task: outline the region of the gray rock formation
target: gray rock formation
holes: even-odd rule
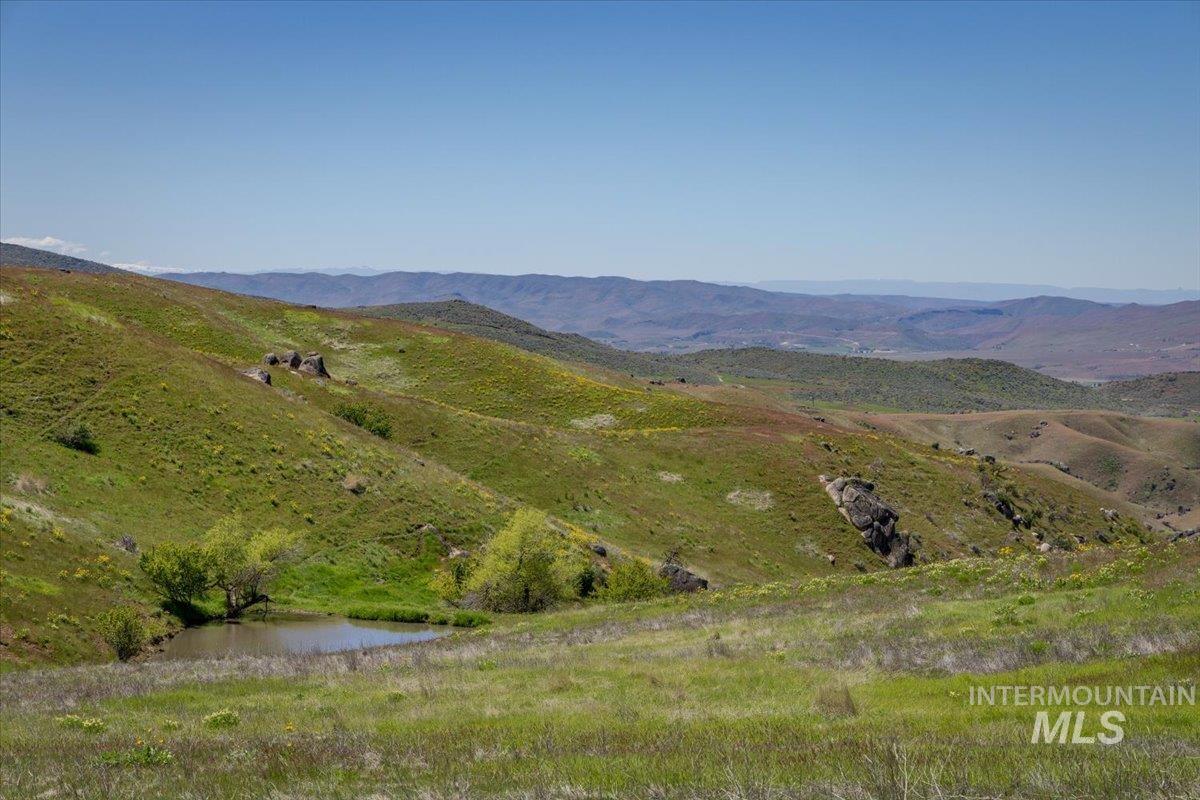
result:
[[[842,477],[830,478],[822,474],[818,479],[841,513],[861,534],[865,543],[888,562],[889,566],[895,568],[913,565],[913,548],[909,535],[897,530],[898,512],[874,493],[874,484],[860,479]]]
[[[320,354],[314,352],[307,355],[301,362],[297,370],[302,373],[324,378],[329,378],[330,376],[324,365],[323,358]]]
[[[265,364],[270,365],[277,365],[281,362],[279,358],[274,352],[270,352],[265,354],[262,360]]]
[[[679,561],[676,554],[671,554],[659,568],[658,575],[667,579],[669,590],[674,593],[688,593],[708,589],[708,581],[685,568]]]
[[[290,369],[297,369],[300,365],[302,360],[300,354],[296,351],[293,350],[284,352],[280,357],[280,363]]]
[[[249,378],[260,381],[267,385],[271,385],[271,377],[269,372],[259,367],[253,367],[241,372],[242,375]]]

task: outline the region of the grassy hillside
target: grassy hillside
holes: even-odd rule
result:
[[[965,415],[897,415],[874,417],[873,421],[903,435],[922,440],[938,441],[944,446],[966,446],[1013,461],[1049,463],[1129,501],[1170,514],[1182,507],[1200,506],[1200,425],[1193,420],[1140,418],[1107,412],[1067,411],[1063,412],[1001,412]]]
[[[638,376],[674,379],[682,377],[691,382],[712,383],[716,380],[712,373],[662,356],[618,349],[592,340],[577,334],[545,330],[525,321],[481,305],[461,300],[358,307],[353,310],[367,316],[402,319],[463,332],[476,336],[506,343],[527,351],[564,361],[590,364],[607,369]]]
[[[929,412],[971,410],[1082,408],[1108,409],[1158,416],[1182,416],[1200,412],[1200,372],[1164,374],[1092,387],[1053,378],[1003,361],[976,359],[947,359],[923,362],[906,362],[756,348],[704,351],[694,354],[673,356],[620,350],[576,334],[549,331],[486,307],[460,300],[361,307],[353,310],[368,316],[404,319],[469,333],[561,360],[592,365],[637,376],[673,379],[681,377],[693,384],[715,384],[718,372],[735,378],[783,381],[790,385],[760,385],[804,403]]]
[[[1167,416],[1200,416],[1200,371],[1164,373],[1136,379],[1110,382],[1102,385],[1099,390],[1107,397],[1127,407],[1142,408],[1144,413]]]
[[[1124,706],[1123,742],[1109,747],[1030,743],[1035,707],[970,705],[972,688],[1000,686],[1191,686],[1200,668],[1200,549],[1194,543],[1153,549],[1134,547],[1043,558],[966,559],[893,573],[790,581],[618,607],[587,607],[524,619],[418,646],[319,656],[95,666],[0,676],[0,788],[7,797],[139,798],[149,796],[357,798],[367,796],[467,797],[839,798],[932,800],[951,797],[1047,800],[1068,797],[1184,798],[1200,794],[1200,734],[1193,705]],[[1099,710],[1089,707],[1083,733],[1095,733]]]
[[[1089,387],[1052,378],[1003,361],[976,359],[960,359],[919,362],[901,362],[875,358],[844,357],[758,348],[732,350],[710,350],[678,357],[681,362],[744,378],[784,381],[791,385],[781,388],[798,401],[810,403],[828,402],[851,406],[910,411],[978,411],[1023,408],[1106,408],[1113,402]]]
[[[124,271],[106,264],[15,244],[0,242],[0,262],[3,266],[55,270],[65,270],[101,274],[110,274],[123,273]]]
[[[445,551],[421,526],[434,525],[455,545],[472,549],[519,504],[538,506],[587,537],[634,555],[657,559],[671,549],[717,585],[882,568],[882,563],[838,514],[815,480],[818,473],[863,474],[901,511],[901,526],[921,537],[923,561],[1035,547],[1031,530],[1018,533],[981,496],[985,489],[1002,489],[1047,539],[1069,547],[1102,529],[1114,540],[1135,537],[1135,528],[1104,520],[1094,499],[1074,488],[874,432],[834,427],[800,415],[714,403],[613,373],[574,367],[495,342],[400,321],[296,307],[141,277],[5,270],[0,276],[4,304],[0,335],[4,599],[2,656],[7,663],[80,660],[98,655],[91,615],[113,602],[150,602],[131,555],[114,544],[128,534],[141,549],[160,541],[193,539],[219,518],[237,511],[255,526],[280,524],[303,532],[308,558],[285,575],[275,601],[298,608],[342,611],[351,603],[436,606],[427,580]],[[268,351],[321,351],[333,378],[318,380],[272,366],[270,388],[238,374]],[[390,438],[372,436],[335,415],[345,403],[368,403],[390,421]],[[79,422],[91,428],[100,451],[90,456],[52,441],[55,433]],[[351,474],[367,481],[361,495],[343,487]]]

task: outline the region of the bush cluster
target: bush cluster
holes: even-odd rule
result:
[[[53,434],[53,439],[60,444],[74,450],[94,455],[99,452],[99,447],[89,427],[81,422],[60,429]]]
[[[334,412],[337,416],[381,438],[388,439],[391,433],[391,421],[385,411],[378,407],[369,403],[360,402],[356,403],[344,403],[339,405]]]
[[[112,648],[119,661],[126,661],[140,653],[147,639],[144,625],[139,615],[134,609],[126,607],[116,607],[102,614],[98,620],[98,629],[103,639]]]

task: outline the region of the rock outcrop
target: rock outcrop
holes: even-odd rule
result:
[[[280,361],[279,357],[273,352],[269,352],[264,355],[262,360],[264,364],[271,365],[278,365]]]
[[[271,376],[269,372],[259,367],[253,367],[241,372],[243,376],[259,381],[267,385],[271,385]]]
[[[668,579],[668,589],[674,593],[688,593],[708,589],[708,581],[687,569],[681,564],[676,555],[672,554],[663,562],[658,571],[659,576]]]
[[[314,352],[310,352],[301,362],[298,368],[299,372],[312,375],[316,377],[329,378],[330,376],[324,365],[323,358],[319,353]]]
[[[283,353],[279,358],[279,363],[284,366],[290,369],[296,369],[300,366],[302,359],[300,355],[297,351],[291,350]]]
[[[819,479],[825,490],[841,513],[861,534],[868,547],[884,558],[891,568],[910,566],[913,562],[912,544],[909,535],[897,530],[898,512],[874,493],[874,484],[860,479],[843,477],[831,478],[822,474]]]

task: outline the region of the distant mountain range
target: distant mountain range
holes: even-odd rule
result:
[[[769,291],[819,295],[853,294],[858,295],[903,295],[991,302],[1019,299],[1036,296],[1054,296],[1114,304],[1136,303],[1150,305],[1161,305],[1200,299],[1200,286],[1163,290],[1139,289],[1117,289],[1094,287],[1063,287],[1051,285],[972,282],[930,282],[906,280],[872,279],[854,279],[830,281],[804,280],[778,280],[730,284],[749,286]]]
[[[363,315],[412,321],[498,341],[559,360],[593,365],[638,376],[709,385],[723,382],[725,377],[786,383],[785,393],[799,403],[832,403],[852,407],[879,407],[909,411],[991,411],[1009,409],[1106,409],[1160,416],[1183,416],[1200,412],[1200,372],[1167,373],[1126,381],[1114,381],[1095,387],[1059,380],[1004,361],[975,358],[907,362],[756,348],[707,350],[675,355],[634,352],[617,349],[574,334],[552,332],[486,307],[460,300],[354,308]]]
[[[1058,377],[1082,380],[1108,380],[1165,372],[1195,370],[1200,364],[1200,300],[1161,305],[1111,305],[1076,299],[1046,296],[994,302],[903,296],[805,295],[691,281],[640,281],[617,277],[585,278],[538,275],[511,276],[465,273],[394,272],[371,276],[283,273],[190,273],[167,276],[173,280],[304,304],[344,307],[461,299],[487,306],[549,330],[576,334],[629,351],[688,352],[711,348],[766,346],[779,349],[916,359],[981,356],[1009,361]]]
[[[617,277],[586,278],[539,275],[510,276],[466,273],[393,272],[374,275],[307,273],[238,273],[200,272],[163,275],[172,280],[296,303],[333,307],[353,307],[461,299],[486,306],[546,330],[585,337],[622,350],[679,353],[716,348],[766,347],[783,350],[919,359],[983,357],[1007,361],[1057,377],[1078,380],[1109,380],[1200,369],[1200,301],[1192,300],[1163,305],[1109,304],[1063,297],[1041,296],[994,302],[894,295],[807,295],[693,281],[640,281]],[[119,271],[107,265],[4,243],[3,263],[90,272]]]

